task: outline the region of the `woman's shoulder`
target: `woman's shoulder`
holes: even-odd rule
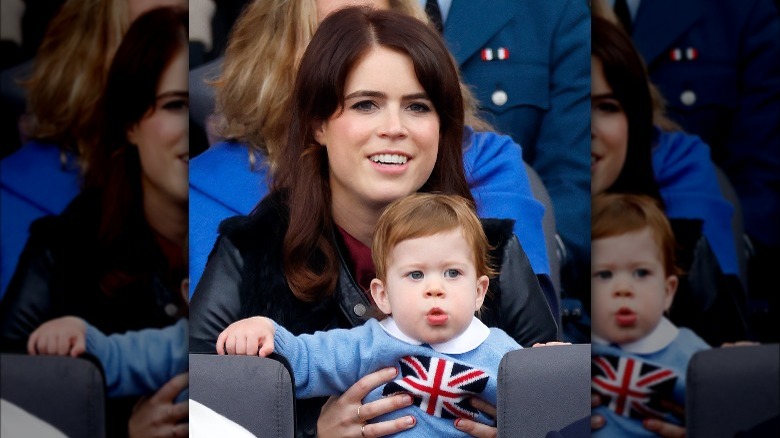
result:
[[[221,237],[227,239],[235,246],[240,249],[247,249],[255,247],[260,241],[281,240],[284,236],[289,220],[289,213],[284,199],[284,195],[279,193],[272,193],[263,198],[250,214],[234,216],[223,220],[219,226],[219,233]]]

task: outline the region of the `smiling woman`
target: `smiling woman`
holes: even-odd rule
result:
[[[131,26],[114,56],[98,111],[99,145],[85,173],[85,188],[60,215],[46,217],[33,223],[28,241],[6,295],[0,304],[0,338],[3,350],[23,351],[30,334],[44,322],[63,315],[76,315],[106,334],[172,325],[187,314],[187,306],[179,292],[185,269],[183,247],[186,236],[187,206],[188,91],[186,71],[187,11],[176,8],[158,8],[141,15]],[[139,404],[134,410],[138,397],[109,399],[107,403],[108,436],[149,436],[162,430],[166,436],[186,432],[187,425],[176,424],[186,413],[186,404],[176,406],[159,396]],[[184,379],[178,378],[176,385],[180,391]],[[172,414],[163,421],[158,420],[165,413]],[[151,431],[150,423],[160,430]]]
[[[220,236],[191,301],[190,353],[215,353],[220,332],[234,322],[256,314],[269,317],[295,335],[362,325],[380,312],[367,289],[374,276],[370,245],[377,222],[388,204],[416,192],[439,192],[473,200],[465,176],[463,161],[464,105],[456,68],[440,35],[416,18],[394,12],[355,7],[334,12],[322,22],[302,57],[294,89],[286,146],[280,150],[271,193],[247,216],[239,216],[223,222]],[[484,223],[494,261],[501,269],[501,275],[489,283],[490,297],[481,318],[485,325],[502,328],[521,345],[556,340],[557,328],[533,269],[512,232],[512,222],[497,220]],[[360,405],[364,396],[393,376],[373,370],[323,410],[324,398],[297,401],[298,430],[305,436],[361,436],[374,436],[405,430],[415,423],[408,415],[365,426],[354,414],[359,405],[366,421],[410,404],[401,394]],[[318,423],[321,411],[349,420]]]

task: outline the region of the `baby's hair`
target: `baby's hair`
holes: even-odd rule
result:
[[[475,212],[473,203],[459,196],[430,193],[417,193],[391,203],[385,210],[379,220],[373,237],[372,256],[378,279],[385,281],[391,251],[400,242],[414,238],[425,237],[460,228],[474,255],[474,263],[478,276],[485,275],[492,277],[497,274],[491,265],[488,251],[491,249],[481,223]]]
[[[646,195],[613,193],[595,196],[592,201],[591,216],[592,220],[591,239],[594,240],[622,235],[628,233],[639,231],[649,226],[658,246],[666,275],[681,275],[682,271],[676,264],[675,252],[677,245],[670,223],[656,200]]]

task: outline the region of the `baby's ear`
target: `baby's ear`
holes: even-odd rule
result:
[[[376,278],[372,280],[370,286],[370,290],[375,303],[380,310],[384,313],[388,315],[392,314],[389,298],[386,290],[382,281]]]
[[[180,285],[180,292],[185,303],[189,303],[189,288],[190,282],[189,277],[185,277],[182,281]]]
[[[477,280],[476,302],[475,303],[476,309],[477,311],[481,309],[488,289],[489,283],[489,278],[485,275],[481,275]]]

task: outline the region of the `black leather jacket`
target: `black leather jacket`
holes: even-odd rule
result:
[[[190,304],[190,353],[214,353],[217,336],[230,324],[246,317],[262,315],[273,319],[296,335],[334,328],[347,328],[362,324],[372,315],[371,303],[352,277],[342,256],[336,291],[329,297],[314,303],[306,303],[296,299],[286,284],[280,258],[283,239],[288,222],[288,213],[280,197],[276,195],[265,198],[250,216],[239,216],[225,220],[220,227],[221,235],[214,248]],[[526,348],[536,342],[557,340],[557,327],[536,276],[512,229],[512,220],[489,220],[482,221],[490,244],[495,247],[491,255],[496,266],[500,266],[500,275],[491,280],[485,306],[480,318],[488,325],[502,328]],[[298,436],[313,436],[322,399],[297,401]],[[345,253],[345,249],[337,245],[340,255]]]
[[[67,315],[79,316],[106,334],[117,333],[148,328],[160,328],[174,323],[186,314],[186,305],[178,290],[166,285],[161,267],[165,262],[162,252],[156,247],[151,234],[133,243],[145,256],[128,258],[123,256],[137,253],[129,250],[115,258],[99,252],[96,238],[101,214],[100,192],[87,191],[76,197],[61,215],[40,218],[31,225],[31,233],[5,295],[0,303],[0,350],[7,352],[25,352],[29,335],[43,323],[51,319]],[[144,280],[132,283],[112,294],[106,294],[100,291],[97,278],[106,266],[116,266],[113,262],[118,260],[138,262],[136,266],[147,275]],[[120,437],[127,435],[127,423],[137,397],[110,398],[106,404],[107,436]]]

